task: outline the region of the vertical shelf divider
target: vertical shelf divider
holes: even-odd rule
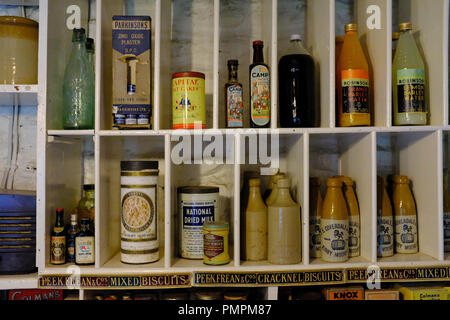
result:
[[[278,89],[277,91],[278,83],[278,33],[278,0],[264,0],[271,2],[271,10],[267,10],[266,15],[270,14],[271,28],[267,34],[271,34],[270,42],[271,42],[270,48],[271,82],[271,88],[270,92],[271,96],[271,128],[276,129],[278,125]]]
[[[309,194],[310,191],[309,184],[309,133],[304,133],[302,137],[303,143],[299,146],[302,148],[303,156],[302,163],[303,161],[303,196],[304,200],[302,214],[303,222],[302,232],[303,230],[303,235],[302,239],[303,243],[303,247],[302,254],[303,254],[302,261],[304,265],[309,265],[310,261],[309,244],[310,239],[309,234],[309,209],[310,205],[309,200],[310,199]]]
[[[93,138],[94,140],[94,160],[95,166],[94,164],[95,184],[95,219],[94,223],[95,227],[95,239],[97,239],[95,242],[95,267],[97,268],[101,267],[101,260],[100,256],[101,248],[101,242],[97,240],[101,238],[101,221],[100,217],[101,213],[101,194],[100,190],[101,186],[100,185],[101,181],[100,176],[100,169],[101,165],[100,158],[100,141],[101,139],[98,133],[96,133]]]
[[[171,201],[172,197],[171,192],[172,192],[171,177],[171,138],[170,134],[165,134],[165,170],[164,193],[164,200],[165,204],[164,221],[165,221],[164,232],[165,237],[164,241],[165,245],[164,252],[164,268],[170,268],[172,263],[172,235],[172,218],[172,212]]]
[[[371,132],[371,167],[371,213],[372,211],[371,220],[371,233],[370,231],[371,239],[371,246],[372,244],[371,253],[371,262],[375,263],[377,260],[377,229],[378,231],[377,218],[377,132]]]
[[[438,194],[438,222],[439,222],[437,226],[438,228],[437,232],[438,236],[438,255],[437,260],[441,261],[445,259],[444,244],[444,199],[443,201],[444,196],[443,187],[444,189],[443,180],[443,171],[444,167],[443,158],[444,157],[443,150],[443,146],[444,142],[443,137],[443,131],[439,129],[436,133],[437,143],[437,160]],[[447,10],[448,13],[448,7]]]
[[[220,92],[219,83],[219,62],[220,40],[220,0],[214,0],[214,42],[213,65],[213,70],[214,74],[213,79],[213,91],[214,89],[213,96],[213,129],[219,129],[219,90]]]
[[[160,128],[160,109],[161,93],[160,94],[161,66],[161,18],[162,14],[161,9],[161,0],[156,0],[155,9],[155,16],[156,14],[154,29],[155,27],[155,45],[154,56],[153,85],[154,89],[153,96],[153,129],[157,132]]]
[[[241,240],[240,233],[240,220],[241,216],[240,207],[240,175],[241,177],[240,170],[241,146],[241,134],[237,133],[234,140],[235,159],[234,168],[234,266],[239,268],[241,259],[240,254],[240,244]]]

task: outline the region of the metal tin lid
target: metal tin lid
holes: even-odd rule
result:
[[[223,293],[220,291],[202,290],[203,291],[198,291],[194,293],[196,299],[201,300],[223,300]]]
[[[196,72],[184,71],[185,72],[180,72],[172,74],[172,79],[184,77],[195,77],[205,79],[205,74],[200,72]]]
[[[357,24],[346,24],[345,27],[345,32],[352,31],[357,31]]]
[[[185,186],[181,187],[178,187],[177,191],[179,192],[177,193],[194,194],[200,194],[217,193],[219,192],[219,188],[218,187],[206,186]]]
[[[399,30],[401,31],[412,30],[412,23],[410,22],[403,22],[405,23],[400,23],[399,26]]]
[[[216,221],[214,222],[208,222],[203,224],[203,228],[206,229],[228,229],[229,227],[229,223],[221,221]]]
[[[247,300],[248,292],[239,290],[234,290],[232,291],[226,291],[224,294],[224,300]]]
[[[158,169],[159,166],[158,161],[121,161],[121,171],[138,171],[147,170]]]
[[[35,27],[37,28],[39,24],[35,21],[27,18],[14,16],[1,16],[0,19],[0,24],[1,24],[22,25],[30,27]]]

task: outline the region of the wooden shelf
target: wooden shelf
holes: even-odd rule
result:
[[[17,289],[32,289],[38,287],[38,273],[31,273],[33,274],[15,275],[0,275],[0,290]]]
[[[12,106],[15,102],[22,106],[38,106],[38,85],[0,85],[0,106]]]

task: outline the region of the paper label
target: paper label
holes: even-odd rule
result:
[[[394,233],[393,218],[392,216],[383,216],[377,218],[378,222],[377,245],[377,251],[378,257],[382,257],[391,256],[394,254],[394,236],[393,238]]]
[[[251,70],[250,75],[250,81],[251,89],[250,102],[251,118],[252,122],[258,126],[263,126],[268,124],[270,120],[270,75],[269,71],[267,67],[263,65],[257,65]]]
[[[321,218],[321,248],[322,258],[326,261],[336,262],[347,261],[349,253],[348,244],[348,240],[349,236],[348,232],[349,228],[349,224],[348,220],[331,220]]]
[[[227,127],[243,127],[243,110],[242,87],[239,85],[232,85],[227,88],[227,95],[226,100],[227,106]]]
[[[320,222],[321,224],[320,218],[316,216],[310,216],[309,230],[310,238],[310,256],[313,257],[321,257],[321,233],[320,226],[321,228]]]
[[[395,230],[396,252],[399,253],[415,253],[418,251],[417,234],[417,220],[416,216],[395,216]]]
[[[427,112],[425,102],[425,73],[423,69],[402,69],[397,71],[397,78],[398,100],[398,113],[422,113]]]
[[[369,75],[367,70],[358,70],[351,69],[347,70],[342,70],[342,83],[343,105],[343,114],[354,114],[369,113]]]
[[[360,217],[358,216],[349,216],[349,256],[359,256],[360,254]]]

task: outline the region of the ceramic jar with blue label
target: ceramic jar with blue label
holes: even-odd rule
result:
[[[191,186],[187,187],[178,187],[178,202],[180,230],[180,257],[188,259],[203,259],[203,224],[216,221],[219,210],[219,187],[197,186]]]

